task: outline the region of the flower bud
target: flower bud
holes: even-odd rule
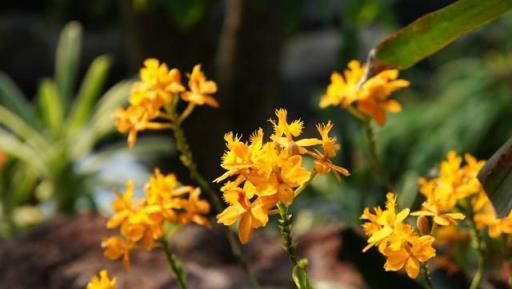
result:
[[[287,147],[288,151],[289,154],[292,155],[297,155],[301,152],[299,152],[299,148],[296,143],[292,141],[292,142],[289,143]]]
[[[419,216],[417,219],[417,227],[419,231],[422,235],[427,235],[431,233],[431,225],[428,217],[424,216]]]

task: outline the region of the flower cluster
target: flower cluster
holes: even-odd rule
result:
[[[217,86],[215,82],[207,79],[201,70],[201,65],[196,65],[188,76],[188,91],[181,82],[181,73],[177,68],[169,69],[165,63],[161,63],[155,59],[148,59],[144,62],[144,66],[140,71],[140,81],[134,83],[132,89],[129,100],[129,108],[120,108],[116,110],[115,115],[116,126],[119,132],[124,133],[128,133],[128,142],[129,146],[133,146],[136,141],[138,132],[146,130],[155,130],[172,128],[174,123],[183,121],[192,111],[196,105],[208,105],[214,107],[219,107],[218,103],[212,96],[217,90]],[[177,106],[180,99],[188,103],[187,108],[181,113],[177,112]]]
[[[99,276],[93,276],[90,281],[87,285],[86,289],[116,289],[116,279],[114,278],[110,279],[106,270],[102,270],[99,274]]]
[[[396,207],[396,195],[392,193],[388,193],[385,209],[378,207],[374,209],[373,214],[367,207],[360,218],[366,221],[363,225],[364,233],[369,236],[368,245],[363,249],[363,253],[375,245],[387,259],[384,267],[386,271],[398,271],[405,267],[405,271],[410,278],[416,278],[419,273],[421,263],[427,261],[435,256],[436,252],[433,246],[434,237],[429,234],[420,235],[411,225],[405,222],[406,218],[409,216],[410,210],[406,209],[397,212]]]
[[[145,188],[145,198],[134,200],[134,193],[133,182],[128,181],[124,195],[116,191],[117,199],[112,203],[112,207],[115,212],[114,216],[110,218],[106,225],[108,229],[120,228],[120,234],[111,237],[102,242],[105,258],[115,260],[123,257],[125,266],[129,268],[129,259],[130,251],[137,248],[151,249],[156,246],[157,241],[164,237],[164,223],[177,224],[186,224],[192,222],[209,227],[209,221],[205,216],[210,210],[209,202],[199,199],[201,189],[189,186],[180,186],[174,174],[163,175],[157,168]]]
[[[299,119],[288,123],[286,110],[279,108],[276,112],[277,120],[270,120],[274,128],[274,132],[268,141],[264,141],[264,134],[261,128],[252,135],[249,143],[241,141],[241,139],[230,132],[225,135],[227,150],[223,156],[221,166],[227,171],[214,182],[220,182],[230,178],[231,180],[225,182],[221,190],[228,207],[217,216],[218,222],[228,226],[232,225],[239,220],[239,237],[242,243],[247,243],[251,236],[253,229],[265,226],[268,221],[269,210],[275,207],[278,202],[289,204],[293,201],[300,188],[310,181],[313,175],[333,173],[339,180],[340,175],[349,175],[347,170],[334,164],[331,160],[340,148],[335,137],[328,136],[333,127],[330,122],[316,126],[321,138],[306,138],[296,139],[302,134],[303,124]],[[303,155],[310,155],[314,161],[314,170],[307,169],[303,164]],[[318,147],[322,150],[311,150],[312,147]]]
[[[463,158],[457,155],[455,151],[450,151],[447,156],[448,158],[439,165],[439,175],[435,178],[428,180],[421,178],[419,181],[420,187],[420,191],[426,198],[420,211],[413,213],[414,215],[428,216],[433,218],[434,223],[442,226],[451,225],[456,225],[456,220],[461,220],[465,218],[461,210],[474,216],[474,221],[479,229],[488,228],[489,237],[496,238],[504,234],[512,234],[512,214],[502,219],[497,218],[495,211],[491,203],[477,178],[478,173],[486,162],[476,160],[473,156],[466,154]]]
[[[333,72],[325,94],[321,98],[319,107],[324,108],[330,106],[339,106],[350,109],[355,109],[360,114],[367,118],[374,119],[378,124],[383,125],[386,119],[386,112],[396,113],[401,111],[401,106],[397,101],[389,99],[390,95],[397,90],[409,86],[409,82],[402,79],[398,79],[399,70],[393,69],[385,70],[370,78],[365,81],[364,78],[367,74],[367,66],[360,63],[359,61],[353,60],[348,65],[348,69],[344,71],[344,74]]]

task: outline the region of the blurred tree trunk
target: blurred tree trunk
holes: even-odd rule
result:
[[[156,57],[173,67],[177,67],[185,72],[190,71],[194,64],[201,63],[207,76],[217,81],[219,85],[219,91],[216,96],[221,104],[221,109],[198,108],[185,124],[185,130],[200,169],[210,181],[220,173],[219,161],[224,149],[223,135],[226,131],[233,130],[246,135],[265,123],[278,101],[280,53],[284,38],[283,23],[283,10],[281,1],[245,1],[241,0],[209,1],[201,20],[186,30],[181,29],[172,23],[163,10],[150,7],[142,11],[134,11],[131,1],[119,0],[127,47],[127,52],[133,71],[137,71],[145,57]],[[174,171],[181,167],[176,160],[172,160],[170,167]]]
[[[231,116],[234,130],[247,135],[264,124],[265,120],[269,118],[274,108],[279,104],[280,66],[281,52],[284,40],[284,1],[257,1],[227,0],[223,30],[220,38],[217,56],[217,69],[223,104]]]

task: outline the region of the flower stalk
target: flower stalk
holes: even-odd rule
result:
[[[174,135],[178,149],[180,153],[180,160],[184,166],[188,169],[191,178],[198,183],[202,190],[206,192],[213,207],[215,213],[219,213],[223,210],[223,206],[219,198],[209,183],[200,173],[194,160],[193,155],[184,132],[181,126],[181,122],[177,122],[173,130]],[[255,289],[261,288],[257,280],[251,270],[244,255],[242,253],[239,245],[233,233],[228,229],[226,229],[226,235],[232,252],[237,262],[248,277],[251,284]]]
[[[167,259],[167,262],[173,272],[176,279],[181,289],[187,289],[186,273],[185,272],[182,265],[176,257],[172,252],[169,245],[167,240],[163,237],[160,241],[160,243],[163,249]]]
[[[293,273],[292,277],[298,289],[314,289],[309,279],[307,272],[307,260],[299,260],[297,255],[297,251],[293,241],[291,230],[292,220],[292,216],[289,212],[288,205],[281,202],[277,204],[278,211],[279,209],[280,218],[278,221],[279,229],[283,239],[283,243],[284,247],[289,259],[293,266]]]
[[[376,144],[375,133],[370,120],[363,121],[365,129],[366,136],[368,141],[369,151],[371,161],[374,168],[380,177],[383,183],[386,187],[389,192],[394,192],[394,189],[389,177],[384,169],[381,164],[378,157]]]
[[[421,263],[421,268],[427,289],[434,289],[430,272],[430,269],[427,263],[425,262],[426,263]]]
[[[469,289],[478,289],[483,279],[485,272],[485,245],[479,230],[476,223],[474,219],[474,213],[470,203],[467,201],[467,217],[470,228],[471,237],[474,241],[475,248],[478,254],[478,266],[477,271],[472,280]]]

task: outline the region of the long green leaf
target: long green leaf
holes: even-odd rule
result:
[[[9,155],[14,157],[23,161],[34,168],[37,173],[41,175],[48,175],[49,173],[45,165],[45,163],[38,152],[37,152],[30,146],[22,142],[7,131],[0,127],[0,149]]]
[[[478,177],[495,208],[497,215],[501,218],[505,217],[512,209],[512,137],[507,143],[506,143],[489,159],[484,167],[479,173]]]
[[[67,108],[69,102],[72,96],[72,93],[75,85],[81,51],[82,29],[78,22],[70,22],[62,30],[59,41],[56,54],[55,73],[55,77],[59,91],[63,108]]]
[[[19,117],[15,114],[4,107],[0,105],[0,124],[4,125],[4,126],[19,138],[32,145],[42,152],[47,152],[50,148],[50,146],[44,137],[26,123]]]
[[[8,75],[1,71],[0,72],[0,103],[6,107],[20,116],[24,120],[29,123],[33,123],[34,117],[34,112],[31,105],[21,91]]]
[[[371,62],[374,71],[384,67],[391,67],[401,69],[406,69],[425,58],[431,55],[467,33],[480,27],[512,9],[512,0],[460,0],[439,10],[424,16],[397,32],[391,35],[378,45],[371,54],[373,56]]]
[[[114,126],[114,121],[113,116],[115,109],[124,105],[127,101],[129,92],[131,85],[131,81],[124,81],[115,85],[105,93],[96,106],[95,105],[94,113],[89,121],[72,140],[73,145],[71,153],[72,159],[78,159],[89,152],[97,141],[113,130]]]
[[[54,136],[58,135],[62,129],[64,114],[63,108],[59,98],[59,93],[56,84],[53,80],[49,79],[43,79],[39,85],[38,96],[38,102],[42,118],[49,128]]]
[[[100,94],[107,79],[109,69],[111,65],[111,59],[104,55],[95,59],[90,66],[79,90],[77,99],[73,106],[69,117],[68,128],[71,132],[75,131],[86,122],[90,115],[93,105]]]

